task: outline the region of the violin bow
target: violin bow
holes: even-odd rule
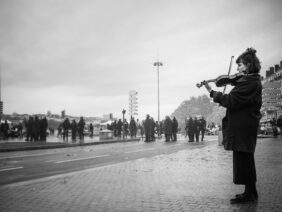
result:
[[[234,56],[231,56],[231,59],[228,72],[228,77],[230,75],[232,64]],[[226,89],[226,87],[227,85],[224,86],[223,95],[225,93]]]

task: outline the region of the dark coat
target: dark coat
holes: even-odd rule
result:
[[[189,132],[193,132],[194,126],[194,122],[192,118],[190,117],[188,121],[186,123],[186,130]]]
[[[213,98],[214,102],[220,103],[220,105],[227,108],[226,115],[223,121],[223,143],[226,149],[230,150],[243,152],[254,153],[256,145],[258,128],[259,126],[259,121],[261,117],[260,109],[262,104],[262,86],[259,74],[251,76],[244,76],[237,81],[234,87],[229,94],[223,94],[220,92],[211,91],[211,95]]]
[[[73,121],[70,125],[71,130],[74,132],[78,131],[77,130],[77,125],[76,121]]]
[[[199,121],[200,124],[199,127],[201,131],[206,130],[206,123],[205,119],[201,118]]]
[[[67,117],[64,121],[62,126],[64,130],[68,130],[70,127],[70,123]]]
[[[150,118],[146,118],[144,124],[145,131],[150,131],[151,129],[151,119]]]
[[[164,134],[167,135],[171,135],[172,133],[172,121],[169,117],[165,119],[164,124]]]
[[[177,133],[178,129],[178,122],[175,117],[174,117],[172,121],[172,133]]]

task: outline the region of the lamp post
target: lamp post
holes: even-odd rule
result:
[[[157,66],[157,75],[158,89],[158,124],[160,120],[160,106],[159,91],[159,67],[164,65],[162,64],[164,63],[157,61],[159,62],[155,62],[154,65],[155,66]]]
[[[123,124],[122,128],[123,134],[123,141],[124,139],[124,116],[126,112],[126,110],[124,109],[122,110],[123,118]]]

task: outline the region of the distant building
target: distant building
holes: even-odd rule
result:
[[[266,72],[266,76],[262,81],[263,88],[262,95],[262,99],[263,103],[261,111],[262,111],[263,115],[262,121],[267,120],[274,118],[277,118],[282,115],[282,95],[281,97],[282,89],[282,61],[280,61],[280,65],[276,64],[274,67],[270,67]]]
[[[102,116],[104,120],[112,120],[113,118],[113,114],[111,113],[107,114],[105,114]]]

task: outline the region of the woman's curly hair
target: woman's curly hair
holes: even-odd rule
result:
[[[242,62],[244,64],[248,66],[248,72],[251,73],[259,73],[261,68],[260,61],[257,57],[256,54],[256,50],[253,48],[247,48],[247,50],[240,55],[236,60],[236,63]]]

